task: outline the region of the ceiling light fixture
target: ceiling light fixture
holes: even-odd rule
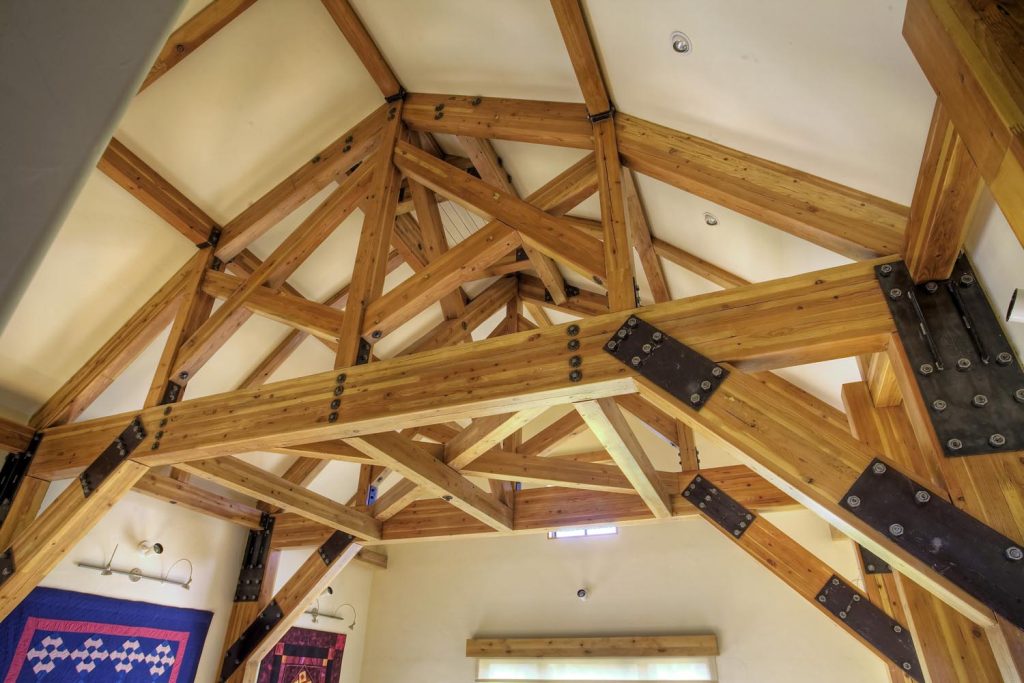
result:
[[[709,226],[716,226],[719,222],[716,216],[708,212],[704,212],[704,219],[705,223]]]
[[[674,51],[681,54],[690,54],[692,46],[691,42],[687,35],[679,31],[676,31],[671,34],[671,44]]]

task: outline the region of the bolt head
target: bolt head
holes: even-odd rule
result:
[[[1005,554],[1008,560],[1016,562],[1024,559],[1024,550],[1017,546],[1011,546],[1006,549]]]
[[[982,407],[986,406],[989,402],[987,396],[980,394],[976,394],[972,399],[972,404],[976,407]]]
[[[639,322],[639,320],[635,317],[630,317],[627,321],[627,323],[626,323],[629,327],[634,328],[638,326]]]
[[[700,382],[700,387],[703,391],[707,391],[711,389],[711,382],[707,380],[704,380]]]
[[[338,399],[334,399],[330,404],[331,409],[334,410],[340,407],[340,400]]]
[[[629,334],[628,330],[624,329],[620,329],[616,332],[616,336],[620,339],[625,339]]]
[[[902,536],[905,530],[903,526],[898,523],[894,523],[889,526],[889,532],[892,536],[897,537]]]
[[[839,615],[840,619],[845,620],[847,617],[847,613],[844,611],[840,611],[838,617]]]
[[[633,366],[636,367],[640,366],[642,362],[642,359],[638,356],[633,356],[630,361]]]
[[[889,290],[889,295],[890,299],[895,300],[901,298],[903,293],[900,288],[893,288]]]
[[[975,279],[973,275],[969,274],[963,274],[960,278],[960,282],[961,286],[966,287],[970,287],[975,283]]]
[[[935,281],[930,281],[925,284],[925,289],[928,293],[933,294],[938,291],[938,285]]]
[[[573,369],[569,374],[569,379],[573,382],[579,382],[582,377],[582,372],[577,369]]]
[[[341,383],[345,382],[348,376],[344,373],[342,373],[336,376],[336,382]]]
[[[819,602],[824,603],[826,602],[826,596],[823,595],[819,595],[818,598],[817,598]]]
[[[996,448],[1001,447],[1006,445],[1006,439],[1004,435],[997,433],[993,433],[990,437],[988,441],[989,445]]]
[[[444,501],[449,502],[453,500],[453,496],[451,495],[446,495],[442,496],[442,498]]]
[[[930,364],[926,363],[919,366],[919,372],[921,375],[928,376],[934,372],[934,367]]]
[[[971,360],[965,357],[957,359],[957,368],[962,371],[970,369],[972,365]]]
[[[997,363],[1004,366],[1008,365],[1012,363],[1013,357],[1011,353],[1003,351],[996,355],[996,359]]]
[[[573,324],[573,325],[568,326],[567,331],[568,336],[575,336],[579,334],[580,329],[578,325]]]
[[[1024,388],[1018,388],[1014,393],[1014,397],[1017,402],[1024,403]]]
[[[571,351],[575,351],[579,349],[580,343],[578,339],[571,339],[567,344],[567,349]]]
[[[902,664],[902,668],[907,671],[909,671],[913,668],[910,662],[903,662]]]
[[[883,475],[887,470],[887,466],[883,463],[877,462],[872,465],[872,472],[877,475]]]
[[[903,629],[902,629],[901,625],[897,624],[893,626],[893,631],[896,633],[902,633]]]
[[[340,396],[344,391],[344,387],[339,385],[340,386],[336,386],[333,392],[335,396]]]
[[[964,446],[961,440],[957,438],[952,438],[947,441],[947,448],[954,451],[959,450]]]
[[[885,264],[880,267],[880,273],[884,276],[892,275],[893,269],[892,265],[889,264]]]
[[[716,367],[713,368],[711,372],[713,376],[717,378],[722,376],[723,372],[722,368],[716,366]]]
[[[371,337],[374,339],[380,339],[382,336],[382,331],[380,330],[373,330],[371,333]]]
[[[579,367],[582,363],[582,358],[577,355],[573,355],[569,360],[569,365],[572,367]]]
[[[189,376],[189,372],[187,371],[181,371],[179,374],[179,379],[183,380],[187,380]]]
[[[648,343],[644,343],[641,348],[643,352],[649,354],[653,350],[653,346]]]
[[[609,340],[611,341],[607,342],[606,347],[609,351],[613,351],[617,349],[618,345],[618,343],[614,340]]]
[[[328,421],[329,423],[333,423],[337,421],[338,417],[338,413],[336,412],[331,412],[328,417]]]
[[[948,406],[947,401],[940,399],[936,399],[932,404],[933,409],[939,412],[945,411]]]
[[[692,393],[689,398],[691,404],[695,405],[699,404],[701,400],[701,396],[697,393]]]
[[[662,341],[664,337],[663,333],[659,331],[655,331],[657,332],[652,333],[652,340],[656,343],[658,343]]]
[[[928,491],[920,490],[915,493],[915,501],[922,504],[928,503],[931,499],[931,495]]]
[[[852,508],[858,508],[861,504],[861,500],[859,496],[853,495],[849,495],[846,500],[848,506]]]

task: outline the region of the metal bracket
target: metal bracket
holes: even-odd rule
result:
[[[370,485],[367,490],[366,505],[371,506],[376,502],[378,495],[378,487],[375,485]]]
[[[609,110],[594,114],[588,114],[587,119],[593,124],[613,117],[616,111],[614,105],[609,104]]]
[[[993,310],[966,257],[962,255],[957,260],[950,279],[915,285],[905,264],[901,262],[877,266],[875,272],[888,304],[939,441],[947,457],[1009,452],[1024,450],[1024,374]]]
[[[840,502],[841,506],[894,543],[1019,627],[1024,627],[1024,552],[1020,544],[994,530],[877,459],[860,476]]]
[[[643,377],[649,380],[698,412],[730,373],[719,365],[637,317],[632,315],[605,344],[604,349],[623,363],[633,368]]]
[[[818,592],[817,599],[825,610],[837,617],[864,640],[893,662],[903,672],[915,680],[923,682],[924,678],[911,634],[903,625],[891,618],[838,576],[833,575]]]
[[[892,567],[884,560],[863,546],[857,545],[861,558],[865,573],[869,575],[880,574],[892,574]]]
[[[528,260],[528,255],[523,247],[518,247],[515,252],[515,261],[519,262]]]
[[[370,360],[372,347],[370,343],[361,338],[359,342],[355,363],[356,365],[367,364]]]
[[[0,587],[13,575],[16,570],[16,566],[12,548],[9,548],[0,554]]]
[[[222,683],[228,680],[265,638],[267,633],[275,627],[285,616],[275,599],[270,602],[225,653],[218,681]]]
[[[195,246],[200,249],[213,246],[215,247],[219,242],[222,233],[222,229],[220,226],[214,225],[206,241]]]
[[[567,284],[564,285],[564,293],[567,298],[572,298],[580,295],[580,288]],[[553,303],[553,298],[549,290],[545,288],[544,297],[545,302],[549,303]]]
[[[116,468],[121,463],[132,453],[145,438],[147,433],[142,424],[140,418],[136,417],[106,449],[81,473],[79,477],[85,498],[89,497]]]
[[[397,101],[402,101],[406,99],[408,93],[404,87],[400,85],[399,91],[391,95],[385,96],[385,101],[388,105]]]
[[[264,512],[261,518],[261,530],[252,529],[249,531],[234,598],[234,602],[252,602],[258,600],[262,589],[267,558],[270,550],[271,537],[276,517]]]
[[[168,381],[164,391],[161,397],[158,405],[164,405],[178,402],[183,394],[183,387],[180,385],[172,381]]]
[[[28,470],[34,455],[43,436],[42,432],[35,432],[26,450],[21,452],[8,454],[0,471],[0,526],[5,521],[18,490]]]
[[[331,565],[346,548],[355,540],[353,535],[340,531],[336,531],[318,548],[317,552],[326,565]]]
[[[736,538],[740,538],[752,524],[756,520],[756,516],[732,498],[721,491],[701,475],[697,475],[682,493],[683,497],[696,506],[709,518]]]

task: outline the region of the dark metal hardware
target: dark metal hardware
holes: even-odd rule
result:
[[[159,405],[163,405],[178,402],[184,394],[184,387],[172,381],[168,381],[160,400]]]
[[[245,630],[226,652],[218,678],[219,683],[223,683],[229,679],[239,667],[263,641],[268,633],[283,619],[284,614],[276,601],[272,601]]]
[[[408,94],[404,86],[400,86],[399,90],[395,93],[385,97],[385,101],[388,105],[397,101],[401,101],[405,100]]]
[[[1022,544],[999,533],[876,458],[857,480],[839,504],[856,517],[941,575],[967,592],[1019,627],[1024,627],[1024,563],[1012,560],[1011,548],[1020,548]]]
[[[636,316],[631,316],[603,346],[607,352],[693,409],[699,411],[729,373],[725,369]]]
[[[903,672],[915,680],[923,682],[924,678],[915,648],[913,639],[908,629],[890,617],[842,579],[834,574],[818,593],[817,599],[824,609],[835,616],[897,666]]]
[[[252,602],[258,600],[261,592],[266,570],[266,564],[270,549],[272,535],[275,519],[272,515],[265,513],[261,517],[261,530],[252,529],[249,531],[235,594],[234,602]]]
[[[42,432],[36,432],[31,439],[25,451],[8,454],[0,471],[0,525],[2,525],[8,514],[11,506],[28,470],[43,435]]]
[[[370,363],[371,350],[372,348],[369,342],[364,339],[360,338],[355,364],[358,365]]]
[[[222,234],[222,227],[214,225],[205,242],[197,244],[196,247],[200,249],[217,245]]]
[[[132,421],[121,433],[79,476],[80,481],[85,497],[89,497],[102,483],[141,443],[147,435],[139,417],[135,417]]]
[[[336,531],[318,548],[317,552],[326,565],[331,565],[346,548],[355,540],[353,535],[340,531]]]
[[[896,324],[896,328],[907,354],[937,436],[947,458],[1024,450],[1024,405],[1015,396],[1024,386],[1024,373],[982,288],[976,285],[976,278],[967,257],[960,255],[949,280],[914,285],[905,263],[899,262],[876,266],[876,275]]]
[[[613,117],[615,112],[615,107],[611,104],[608,110],[594,114],[588,114],[587,119],[593,124]]]
[[[701,475],[697,475],[682,492],[683,497],[698,508],[713,521],[737,539],[741,537],[756,520],[756,516]]]
[[[884,560],[863,546],[857,545],[866,574],[892,574],[892,567]]]

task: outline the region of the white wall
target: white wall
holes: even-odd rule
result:
[[[149,498],[140,494],[129,493],[73,548],[65,559],[42,581],[41,585],[122,599],[148,602],[177,607],[208,610],[214,613],[201,658],[196,681],[202,682],[215,681],[220,662],[220,652],[230,610],[246,535],[242,527]],[[160,584],[144,580],[134,583],[124,576],[102,576],[99,572],[76,567],[76,561],[105,565],[116,545],[120,545],[112,563],[115,568],[131,569],[137,567],[148,575],[163,575],[178,558],[187,557],[194,565],[193,582],[189,591],[169,584]],[[135,548],[142,539],[161,542],[166,549],[161,556],[142,557]],[[48,490],[47,503],[68,483],[59,481]],[[179,564],[172,573],[171,578],[187,579],[187,567]]]
[[[389,569],[375,577],[362,683],[462,683],[474,680],[475,662],[463,656],[466,637],[573,635],[622,635],[715,632],[720,639],[719,676],[724,683],[866,683],[888,681],[882,662],[703,520],[679,519],[661,523],[624,527],[617,537],[554,541],[539,536],[416,543],[389,548]],[[848,576],[855,566],[850,544],[830,541],[827,525],[807,511],[772,514],[772,521]],[[592,599],[581,603],[574,594],[581,585],[591,589]]]
[[[344,623],[321,617],[316,624],[309,615],[303,615],[295,625],[300,627],[346,634],[347,638],[342,662],[341,683],[357,683],[361,680],[372,588],[376,574],[388,572],[357,561],[353,561],[330,583],[334,591],[333,595],[323,594],[318,601],[321,614],[332,614],[344,617]],[[306,549],[282,552],[276,586],[280,587],[284,582],[305,560],[309,553]],[[356,618],[354,629],[349,628],[352,623],[352,610],[340,606],[349,602],[355,609]]]
[[[212,611],[214,615],[203,650],[196,679],[197,683],[208,683],[215,680],[221,661],[221,652],[247,532],[242,527],[130,492],[73,548],[65,559],[42,581],[40,585],[117,598]],[[374,569],[354,561],[333,581],[334,595],[321,600],[320,609],[331,613],[345,601],[356,606],[358,618],[354,632],[347,630],[349,621],[342,625],[324,618],[315,626],[307,616],[299,620],[298,626],[338,632],[344,627],[349,635],[343,660],[342,679],[345,683],[359,682],[366,620]],[[138,568],[148,575],[163,575],[178,558],[187,557],[195,565],[191,589],[143,580],[134,584],[125,576],[102,576],[99,572],[76,567],[76,561],[102,565],[107,562],[116,544],[120,544],[112,567],[126,569]],[[275,588],[279,588],[304,560],[309,551],[296,551],[282,553]],[[136,550],[139,540],[160,541],[166,549],[161,556],[142,557]],[[44,504],[49,504],[69,483],[64,481],[51,486]],[[177,565],[170,577],[185,580],[188,574],[186,566]]]

